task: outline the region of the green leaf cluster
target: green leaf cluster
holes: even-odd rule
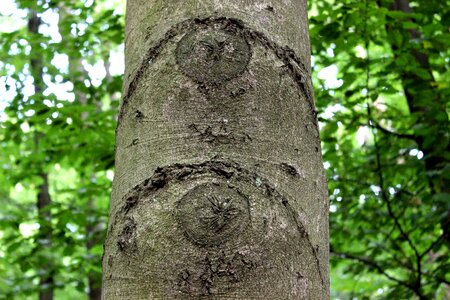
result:
[[[325,167],[329,184],[331,253],[331,299],[444,299],[450,288],[450,148],[449,135],[450,63],[450,0],[316,0],[309,2],[310,28],[313,65],[313,76]],[[114,132],[119,103],[122,72],[113,72],[115,57],[123,52],[124,1],[64,0],[4,0],[16,7],[12,13],[0,16],[0,299],[35,299],[38,292],[52,288],[57,299],[84,299],[91,289],[99,286],[101,275],[101,259],[114,163]],[[44,208],[37,208],[37,198],[47,177],[52,202]],[[28,23],[34,12],[42,19],[38,32],[29,32]],[[41,284],[40,279],[51,276],[54,280],[49,284]]]
[[[449,46],[450,36],[448,18],[450,11],[450,1],[363,0],[319,0],[310,2],[310,30],[312,46],[313,74],[321,131],[323,154],[329,185],[330,204],[331,268],[332,299],[444,299],[450,288],[450,259],[449,255],[450,233],[450,184],[449,101],[450,97]],[[334,81],[324,77],[323,72],[331,67],[338,71],[330,75]]]
[[[1,88],[0,135],[0,299],[35,299],[38,293],[52,288],[56,299],[86,299],[89,289],[100,288],[102,247],[106,230],[110,191],[114,164],[114,136],[123,72],[111,72],[111,60],[123,51],[124,1],[45,1],[7,1],[14,9],[13,13],[0,15],[0,84]],[[48,177],[51,203],[43,208],[36,207],[44,176]],[[30,31],[28,24],[34,12],[41,19],[37,33]],[[41,278],[52,277],[52,283],[40,283]]]

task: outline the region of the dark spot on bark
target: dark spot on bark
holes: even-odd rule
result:
[[[123,251],[131,252],[136,250],[137,245],[136,244],[135,236],[136,230],[136,224],[133,218],[129,217],[128,217],[122,230],[120,234],[119,235],[117,243],[120,250]]]
[[[263,217],[263,226],[262,226],[264,230],[265,233],[267,234],[269,231],[268,221],[266,217]]]
[[[217,174],[223,176],[228,179],[232,177],[234,173],[232,170],[230,170],[216,166],[214,166],[210,169],[213,171]]]
[[[127,197],[125,201],[125,203],[123,209],[126,214],[130,209],[136,205],[139,199],[138,200],[138,195],[137,193],[133,193]]]
[[[156,177],[155,175],[151,180],[151,183],[152,187],[156,189],[160,189],[164,187],[165,186],[167,182],[166,178],[166,174],[162,168],[157,168],[155,172]]]
[[[281,163],[280,165],[281,169],[290,175],[297,178],[301,176],[300,175],[297,169],[293,166],[287,163]]]
[[[197,263],[196,269],[184,269],[177,275],[177,286],[180,291],[191,296],[208,296],[216,294],[218,291],[217,283],[220,282],[220,288],[230,290],[233,288],[233,284],[242,281],[244,277],[249,275],[247,274],[258,266],[250,259],[238,252],[225,253],[225,251],[221,251],[218,253],[207,253],[205,259]]]
[[[273,12],[274,12],[274,10],[273,6],[269,5],[267,5],[265,9],[268,11]]]
[[[239,89],[233,90],[230,92],[230,96],[233,98],[236,98],[245,94],[246,93],[246,89],[242,87],[237,88]]]
[[[187,127],[194,131],[202,141],[209,143],[221,144],[240,143],[244,143],[248,141],[251,141],[251,137],[246,133],[235,133],[230,129],[225,121],[222,121],[217,123],[209,125],[192,124]]]
[[[134,116],[137,119],[135,120],[142,121],[145,117],[145,116],[140,110],[136,110]]]
[[[111,255],[109,255],[108,260],[108,266],[111,267],[112,267],[113,263],[113,256]]]

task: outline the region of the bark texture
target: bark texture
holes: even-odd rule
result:
[[[117,131],[116,172],[113,187],[109,224],[103,263],[103,299],[329,299],[328,201],[321,157],[319,136],[310,81],[310,54],[306,8],[306,1],[262,1],[256,0],[222,1],[216,0],[196,1],[129,0],[127,9],[126,44],[126,67],[122,103]]]

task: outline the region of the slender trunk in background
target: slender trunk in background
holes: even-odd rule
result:
[[[329,299],[328,200],[310,77],[310,52],[306,0],[292,1],[275,0],[265,4],[258,0],[223,1],[219,0],[128,0],[126,23],[126,66],[122,103],[117,130],[116,165],[110,212],[110,219],[103,263],[103,299],[180,299],[195,298],[218,299]]]
[[[82,63],[84,58],[78,52],[76,56],[71,58],[69,62],[69,73],[71,76],[70,80],[74,83],[74,89],[76,100],[80,106],[86,108],[81,111],[80,117],[86,129],[89,125],[85,123],[89,116],[88,108],[87,106],[89,101],[88,96],[82,89],[85,80],[89,79],[89,75]],[[96,195],[90,195],[86,203],[87,207],[86,214],[87,225],[85,226],[86,238],[85,248],[90,255],[92,248],[101,243],[104,237],[104,230],[106,226],[98,217],[98,208],[96,202]],[[101,272],[96,272],[92,270],[87,274],[88,292],[88,299],[93,300],[100,300],[102,292],[101,285]],[[63,3],[59,3],[59,9],[60,33],[63,37],[63,43],[70,44],[78,37],[68,32],[68,28],[64,28],[64,21],[70,18],[70,13],[68,8]],[[87,185],[96,180],[96,173],[82,172],[81,185]],[[101,99],[92,99],[91,101],[97,106],[99,112],[101,109]],[[101,267],[101,260],[93,261],[97,266]],[[108,45],[103,45],[103,49],[109,49]],[[96,256],[89,256],[93,258]]]
[[[47,207],[51,204],[51,199],[49,191],[49,187],[48,174],[41,170],[38,172],[42,182],[38,188],[37,205],[39,225],[40,223],[38,238],[39,247],[42,249],[51,246],[52,233],[51,220],[51,214]],[[43,265],[39,270],[39,300],[53,300],[53,279],[51,261],[43,261]],[[34,91],[36,95],[42,94],[44,88],[42,64],[42,60],[39,58],[41,54],[39,50],[39,45],[34,43],[31,53],[30,69],[34,82]],[[33,11],[28,21],[28,31],[32,34],[38,34],[38,30],[41,23],[41,20],[37,13]],[[35,132],[35,144],[36,152],[39,152],[39,140],[42,138],[40,132]]]
[[[424,70],[428,77],[420,76],[416,72],[406,70],[401,74],[401,78],[410,113],[417,116],[417,122],[423,125],[425,132],[420,126],[416,131],[414,137],[419,149],[424,153],[425,168],[428,175],[428,180],[430,188],[434,194],[445,193],[450,194],[450,176],[448,170],[450,163],[450,145],[449,122],[446,107],[447,100],[442,97],[435,81],[427,54],[416,49],[411,45],[415,45],[422,37],[422,33],[414,29],[408,29],[409,38],[399,43],[393,39],[391,46],[394,52],[400,49],[409,49],[410,56],[414,58],[413,63]],[[406,13],[414,13],[408,0],[393,0],[389,9]],[[441,227],[443,231],[443,237],[447,244],[450,244],[450,210],[445,218],[441,222]],[[387,26],[388,33],[393,33],[394,28]],[[404,44],[412,44],[407,47],[408,46]]]
[[[88,253],[96,245],[99,243],[104,235],[104,224],[101,222],[93,223],[88,221],[88,225],[86,227],[86,235],[87,239],[86,242],[86,246]],[[88,299],[93,300],[100,300],[102,292],[101,285],[101,274],[95,273],[88,273]],[[92,211],[92,215],[94,215],[95,205],[94,201],[91,198],[88,203],[90,209],[87,211]]]
[[[86,248],[88,252],[102,240],[105,225],[96,218],[96,211],[95,196],[91,196],[88,200],[86,204],[88,208],[87,224],[85,228],[86,232]],[[88,296],[90,300],[101,300],[101,274],[90,272],[88,275]],[[84,68],[82,64],[82,59],[71,60],[70,64],[71,74],[76,74],[72,80],[74,82],[83,82],[85,78],[88,78],[88,73]],[[76,98],[80,105],[81,106],[86,106],[88,102],[87,95],[77,90],[75,92]],[[86,185],[88,181],[95,180],[95,173],[89,174],[84,173],[84,178],[81,179]],[[89,113],[85,111],[82,111],[81,116],[81,120],[85,120],[89,117]],[[101,264],[100,259],[97,263]]]

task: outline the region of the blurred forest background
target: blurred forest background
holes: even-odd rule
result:
[[[450,148],[449,137],[450,85],[450,0],[309,0],[314,87],[321,133],[324,162],[329,183],[331,252],[331,299],[450,299]],[[123,70],[125,0],[0,0],[0,299],[46,299],[100,299],[102,245],[108,216],[108,204],[114,169],[114,134],[119,103]]]

